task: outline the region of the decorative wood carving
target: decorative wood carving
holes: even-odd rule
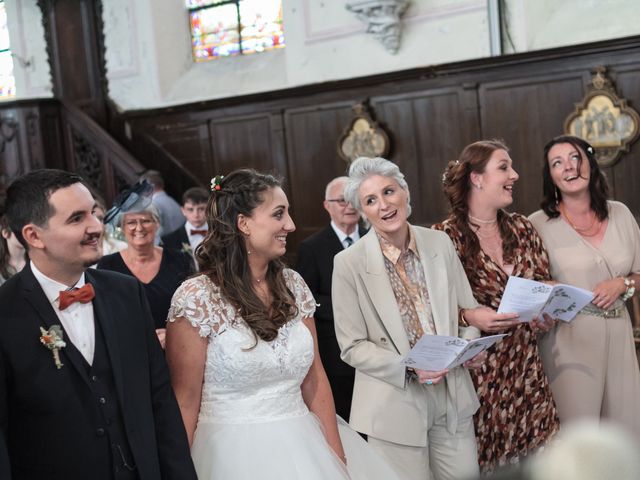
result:
[[[5,116],[0,118],[0,153],[5,152],[6,144],[12,142],[15,138],[18,127],[18,123],[13,116]]]
[[[351,0],[346,3],[346,9],[354,13],[356,17],[366,23],[367,27],[367,33],[371,34],[382,43],[386,50],[392,54],[397,53],[400,45],[400,40],[402,28],[401,18],[409,6],[410,0]]]
[[[102,189],[103,182],[103,177],[100,159],[100,155],[96,148],[83,136],[73,129],[71,129],[74,155],[76,168],[77,173],[98,190]]]
[[[362,156],[369,157],[386,157],[390,149],[390,144],[388,135],[372,118],[368,112],[366,106],[362,103],[358,103],[352,107],[355,113],[355,116],[338,141],[338,152],[341,157],[350,164],[355,159]]]
[[[42,12],[42,21],[45,32],[48,58],[54,95],[84,109],[99,123],[103,125],[107,124],[106,104],[107,94],[105,52],[102,14],[103,10],[102,0],[37,0],[37,4]]]
[[[576,110],[566,118],[564,126],[565,133],[583,138],[589,142],[596,149],[598,162],[603,166],[611,166],[619,159],[624,152],[628,152],[632,144],[637,140],[640,133],[640,117],[636,111],[627,105],[627,101],[617,95],[615,88],[610,79],[606,78],[606,67],[599,65],[582,101],[576,105]]]

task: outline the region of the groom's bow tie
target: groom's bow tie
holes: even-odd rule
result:
[[[85,304],[91,301],[95,296],[95,291],[90,283],[86,283],[83,287],[70,290],[62,291],[60,292],[59,301],[59,309],[64,310],[72,304],[78,302]]]

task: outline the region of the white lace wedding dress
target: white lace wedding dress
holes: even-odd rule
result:
[[[218,288],[204,275],[187,280],[175,293],[169,315],[169,322],[183,316],[198,330],[200,336],[209,338],[200,413],[192,447],[192,454],[199,480],[375,480],[396,480],[395,474],[368,446],[362,438],[339,419],[339,430],[348,461],[348,472],[326,442],[319,422],[303,401],[300,386],[313,360],[313,338],[301,318],[311,317],[315,310],[314,298],[301,277],[292,270],[284,270],[287,286],[295,294],[299,315],[282,327],[276,339],[270,342],[259,340],[255,348],[249,349],[254,343],[253,336],[233,307],[222,298]]]

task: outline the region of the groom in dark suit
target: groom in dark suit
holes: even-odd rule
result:
[[[348,177],[339,177],[334,179],[326,186],[324,207],[330,215],[331,223],[305,240],[300,244],[296,269],[302,276],[312,292],[318,305],[315,315],[319,352],[332,389],[337,414],[348,421],[349,419],[355,372],[353,368],[341,360],[340,352],[335,333],[331,297],[331,284],[333,269],[333,257],[359,239],[367,231],[358,225],[359,213],[344,200],[344,190]]]
[[[12,231],[28,250],[30,263],[0,288],[0,478],[18,480],[123,480],[196,479],[183,424],[171,386],[167,367],[155,333],[144,291],[135,279],[112,272],[86,269],[101,257],[101,226],[94,214],[95,200],[77,175],[59,170],[36,170],[18,179],[8,188],[6,210]]]

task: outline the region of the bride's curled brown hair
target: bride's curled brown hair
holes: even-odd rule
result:
[[[273,299],[271,305],[265,306],[252,287],[252,278],[248,263],[248,255],[243,235],[238,228],[238,214],[251,217],[255,208],[264,201],[264,194],[271,189],[281,187],[281,181],[272,175],[260,173],[252,169],[241,169],[221,178],[216,176],[216,181],[207,205],[208,234],[200,245],[196,248],[195,255],[201,273],[206,275],[219,287],[222,294],[237,310],[239,314],[256,336],[266,341],[275,340],[280,327],[297,315],[297,309],[294,296],[287,286],[283,273],[284,265],[279,258],[269,262],[265,280],[269,286]]]
[[[509,148],[501,140],[494,139],[474,142],[466,146],[461,153],[458,159],[448,162],[442,180],[444,192],[448,199],[450,204],[449,218],[462,234],[462,241],[466,257],[479,259],[480,245],[477,237],[474,233],[469,224],[475,224],[469,217],[468,199],[472,186],[471,173],[483,173],[493,153],[497,150],[504,150],[508,152]],[[508,213],[499,209],[497,217],[501,237],[503,244],[503,255],[506,262],[512,261],[517,244],[517,238],[509,223]]]

